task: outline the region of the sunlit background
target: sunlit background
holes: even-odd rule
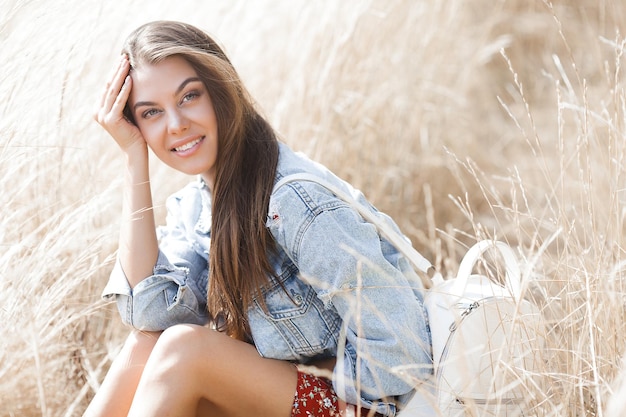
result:
[[[543,0],[233,1],[187,1],[1,0],[0,5],[0,327],[0,416],[80,416],[98,386],[126,333],[113,308],[98,298],[114,260],[119,222],[122,158],[114,143],[91,117],[127,33],[144,22],[160,19],[182,20],[201,27],[220,40],[263,112],[288,144],[325,164],[363,190],[378,207],[394,216],[419,250],[452,277],[468,244],[486,236],[506,240],[518,251],[529,283],[529,297],[539,304],[548,327],[545,366],[546,385],[532,390],[536,416],[623,415],[626,409],[620,373],[626,337],[624,322],[624,277],[620,269],[624,254],[626,103],[625,75],[626,3],[620,0]],[[154,161],[153,189],[158,220],[162,222],[164,198],[189,180]]]

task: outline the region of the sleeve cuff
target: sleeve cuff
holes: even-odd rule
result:
[[[108,281],[102,293],[102,297],[106,299],[110,299],[117,295],[132,296],[132,290],[120,263],[118,258],[117,259]]]

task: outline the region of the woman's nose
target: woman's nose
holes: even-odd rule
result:
[[[185,131],[189,126],[189,122],[187,118],[179,111],[170,111],[168,118],[168,129],[169,133],[173,134],[177,134]]]

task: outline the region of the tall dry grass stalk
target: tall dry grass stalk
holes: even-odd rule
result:
[[[625,285],[624,258],[626,99],[626,3],[619,0],[536,0],[364,1],[160,2],[34,1],[6,0],[0,4],[0,203],[4,210],[0,231],[0,334],[0,416],[79,416],[102,378],[125,333],[111,307],[98,299],[111,267],[117,240],[121,163],[117,149],[90,118],[103,83],[127,33],[142,22],[160,18],[180,19],[203,27],[220,39],[262,108],[289,144],[310,154],[362,188],[378,206],[396,218],[419,250],[452,275],[467,245],[478,238],[493,237],[511,242],[524,260],[532,294],[548,323],[545,369],[550,388],[535,390],[536,416],[623,415],[626,411],[624,393]],[[159,217],[165,197],[187,180],[154,163],[154,191]]]

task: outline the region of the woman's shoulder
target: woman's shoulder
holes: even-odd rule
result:
[[[347,193],[356,198],[361,197],[362,193],[351,185],[349,182],[341,178],[324,165],[311,159],[305,154],[301,152],[295,152],[283,144],[281,144],[279,161],[274,182],[274,193],[278,192],[286,185],[292,185],[292,189],[314,190],[325,195],[334,194],[325,186],[328,185],[336,189],[340,189],[342,193]]]
[[[304,152],[296,151],[291,148],[286,144],[281,142],[279,145],[279,156],[277,168],[277,177],[288,175],[293,172],[312,171],[323,171],[328,169],[321,164],[309,158]]]
[[[277,168],[272,196],[279,197],[291,194],[289,190],[293,191],[317,188],[318,185],[309,181],[297,181],[285,183],[284,179],[289,177],[306,175],[312,178],[325,178],[332,174],[328,168],[321,164],[311,159],[304,153],[294,151],[286,145],[281,143],[280,147],[279,160]],[[282,185],[294,185],[294,187],[285,187]]]
[[[336,175],[324,165],[311,159],[303,153],[293,151],[285,145],[281,144],[279,163],[277,169],[274,188],[270,200],[281,205],[290,204],[303,204],[313,211],[317,211],[324,207],[331,208],[344,203],[326,186],[329,185],[335,189],[340,189],[343,193],[347,193],[356,197],[360,192],[354,188],[347,182]]]

